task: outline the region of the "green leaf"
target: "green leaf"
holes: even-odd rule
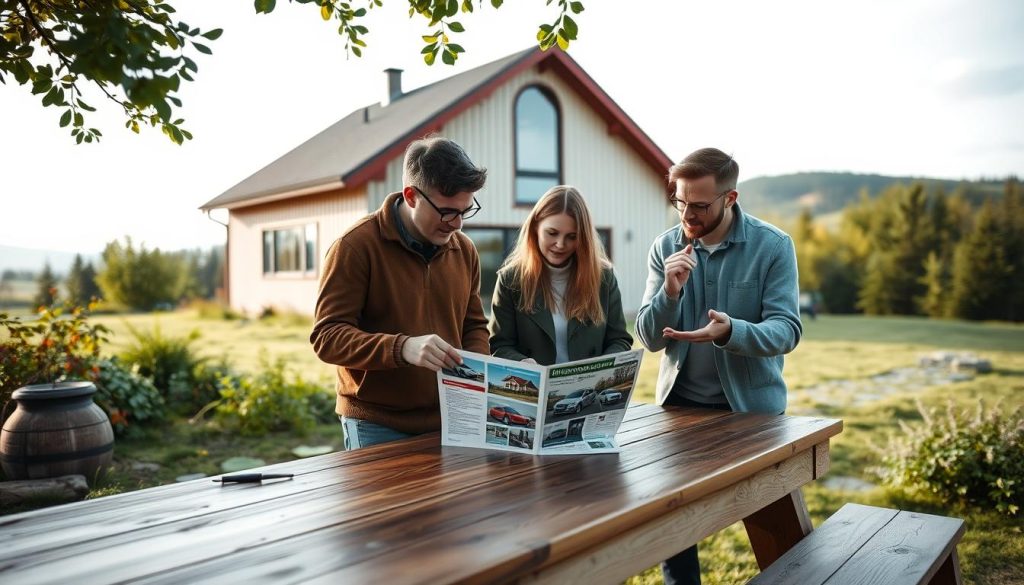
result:
[[[39,94],[49,92],[52,88],[52,81],[48,78],[42,78],[36,80],[33,84],[33,88],[31,91],[32,94]]]
[[[448,24],[448,28],[453,32],[461,33],[465,31],[465,30],[462,24],[456,21],[457,22],[452,22]]]
[[[472,0],[464,0],[461,7],[462,12],[466,12],[471,13],[473,12],[473,5]]]
[[[352,52],[355,56],[360,57],[362,56],[362,52],[360,48],[360,47],[354,45],[350,47]]]
[[[77,112],[74,115],[74,126],[77,127],[82,127],[84,124],[84,118],[82,114]]]
[[[545,31],[543,25],[538,31],[536,37],[539,42],[542,42],[551,35],[551,32]]]
[[[424,42],[427,43],[436,43],[438,36],[434,35],[425,35],[421,37]]]
[[[458,0],[448,0],[446,12],[446,17],[452,17],[458,14],[459,4]]]
[[[212,50],[205,45],[198,43],[192,42],[193,46],[200,52],[206,54],[212,54]]]
[[[80,133],[76,136],[76,144],[81,144],[84,138],[84,134]]]
[[[266,13],[268,14],[274,10],[276,4],[276,0],[255,0],[254,5],[257,13]]]
[[[58,102],[58,97],[57,88],[53,86],[46,94],[43,98],[42,101],[43,106],[48,106],[54,104]]]
[[[456,58],[456,54],[446,49],[442,53],[442,60],[445,64],[450,65],[454,65]]]
[[[214,29],[202,34],[201,36],[209,40],[215,40],[219,38],[223,33],[223,29],[217,28],[219,29]]]
[[[575,21],[569,16],[565,15],[563,18],[563,24],[565,35],[568,41],[577,39],[578,27]]]
[[[435,43],[424,46],[422,50],[421,49],[421,54],[423,54],[432,53],[436,51],[436,47],[437,47],[436,43]]]
[[[321,6],[321,15],[322,19],[326,21],[331,19],[332,7],[330,4],[325,4]]]
[[[424,55],[424,60],[427,65],[433,65],[436,57],[436,52],[432,52]]]
[[[569,45],[569,40],[566,38],[564,30],[560,29],[556,36],[558,46],[564,51],[568,49]]]
[[[81,108],[87,111],[91,112],[95,112],[97,110],[86,103],[80,99],[76,99],[77,105]]]
[[[503,3],[503,0],[491,0],[491,3],[492,7],[496,8],[500,8]]]
[[[464,48],[457,44],[451,43],[447,45],[447,49],[454,53],[461,53],[465,52]]]
[[[574,14],[578,14],[584,11],[584,7],[582,3],[583,2],[575,1],[570,3],[570,8]]]
[[[66,110],[60,119],[59,127],[65,127],[70,124],[72,116],[72,110]]]
[[[367,12],[365,8],[360,8],[353,12],[353,17],[358,18],[364,17],[365,16]]]

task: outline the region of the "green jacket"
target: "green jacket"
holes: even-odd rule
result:
[[[515,275],[510,271],[500,271],[494,292],[489,324],[491,353],[498,357],[520,361],[530,357],[543,366],[554,364],[556,354],[554,325],[551,313],[544,305],[543,299],[539,294],[532,312],[526,313],[519,310],[521,294]],[[603,270],[600,292],[600,301],[606,317],[603,324],[585,324],[573,318],[568,323],[568,341],[569,359],[573,361],[628,350],[632,347],[633,339],[627,331],[617,281],[612,268]]]

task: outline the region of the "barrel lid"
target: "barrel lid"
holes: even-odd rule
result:
[[[67,382],[27,385],[12,392],[12,398],[16,400],[38,400],[68,398],[91,395],[96,391],[94,383],[86,381],[71,381]]]

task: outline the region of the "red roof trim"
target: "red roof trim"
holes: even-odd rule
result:
[[[346,186],[355,187],[374,179],[385,173],[388,162],[401,155],[412,140],[442,129],[446,123],[488,97],[501,85],[530,67],[538,64],[542,71],[550,67],[555,72],[589,104],[608,124],[609,133],[624,139],[657,174],[665,175],[672,164],[671,160],[571,57],[556,48],[546,52],[534,51],[505,70],[468,92],[440,114],[408,132],[360,166],[342,178]]]

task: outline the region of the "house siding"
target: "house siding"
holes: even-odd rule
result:
[[[533,84],[543,85],[556,97],[561,118],[563,181],[579,188],[588,201],[596,227],[610,230],[612,258],[619,280],[624,310],[631,315],[638,310],[646,278],[646,255],[652,240],[675,220],[665,201],[665,178],[656,173],[620,138],[609,133],[607,125],[580,96],[554,73],[531,68],[495,90],[492,94],[451,121],[441,130],[441,134],[460,143],[476,163],[488,168],[488,183],[478,196],[483,208],[466,226],[517,227],[524,223],[531,206],[516,206],[514,200],[514,104],[520,89]],[[402,187],[402,156],[388,162],[385,179],[370,182],[367,187],[369,208],[376,208],[386,194]]]
[[[313,312],[317,294],[322,260],[329,246],[354,222],[368,213],[366,188],[342,189],[285,201],[232,210],[229,219],[230,306],[251,314],[258,314],[265,306],[309,315]],[[312,273],[263,274],[263,231],[303,225],[310,223],[317,224],[316,256],[315,269]]]

